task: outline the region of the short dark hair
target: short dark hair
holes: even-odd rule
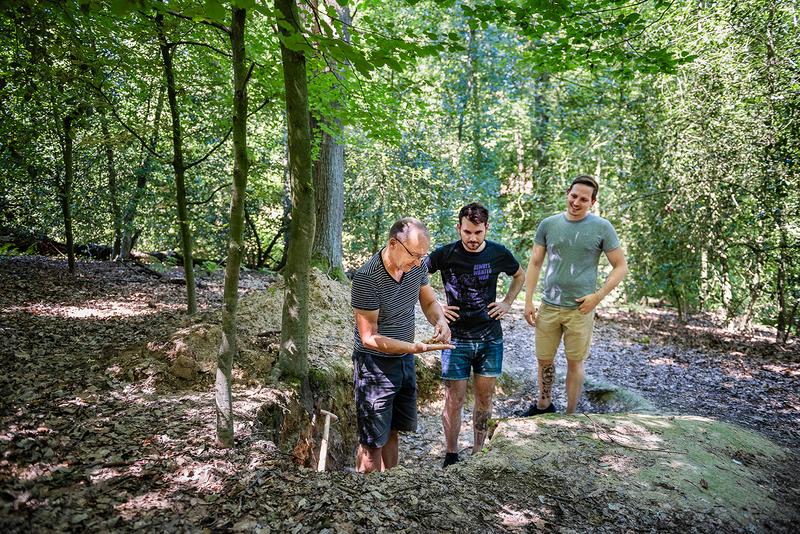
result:
[[[579,175],[573,179],[568,191],[572,189],[573,185],[580,184],[586,185],[592,187],[592,200],[596,200],[597,195],[599,187],[597,182],[594,177],[587,175]]]
[[[461,224],[462,219],[466,218],[474,224],[488,224],[489,214],[488,210],[482,204],[475,202],[470,203],[470,204],[463,206],[459,212],[458,223]]]
[[[421,221],[415,218],[410,217],[406,217],[398,220],[392,225],[389,231],[389,237],[390,239],[394,238],[400,241],[400,235],[404,238],[407,237],[407,231],[409,226],[415,227],[423,233],[427,239],[430,239],[430,234],[425,224]]]

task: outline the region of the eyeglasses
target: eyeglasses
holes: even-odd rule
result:
[[[401,245],[411,257],[415,259],[415,260],[422,261],[427,257],[427,254],[422,255],[416,254],[412,252],[404,245],[402,241],[395,239],[395,241]]]

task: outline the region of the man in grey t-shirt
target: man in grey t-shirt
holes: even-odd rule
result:
[[[552,387],[555,376],[554,357],[563,337],[567,363],[566,386],[567,401],[566,414],[575,412],[584,381],[584,361],[588,355],[594,320],[594,309],[624,278],[628,270],[625,257],[614,229],[610,222],[588,212],[597,200],[598,185],[594,178],[584,175],[575,178],[567,192],[566,211],[544,219],[538,226],[526,275],[525,318],[535,331],[539,394],[538,399],[523,415],[528,416],[554,412],[556,408],[552,402]],[[598,265],[601,252],[606,255],[612,270],[602,288],[597,290]],[[533,297],[546,255],[548,261],[543,281],[542,302],[538,310],[533,303]]]

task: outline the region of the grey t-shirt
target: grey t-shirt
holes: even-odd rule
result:
[[[595,292],[597,285],[598,265],[601,252],[609,252],[621,246],[615,230],[609,221],[593,214],[589,214],[579,221],[569,221],[563,212],[543,220],[538,227],[535,236],[535,243],[546,248],[547,261],[542,279],[542,301],[558,307],[576,308],[579,304],[574,300]]]

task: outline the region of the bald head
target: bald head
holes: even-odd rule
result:
[[[405,241],[409,238],[411,233],[418,233],[425,237],[429,242],[430,238],[430,234],[425,224],[421,221],[415,218],[410,217],[406,217],[396,221],[389,230],[389,239],[393,238],[401,241]]]

